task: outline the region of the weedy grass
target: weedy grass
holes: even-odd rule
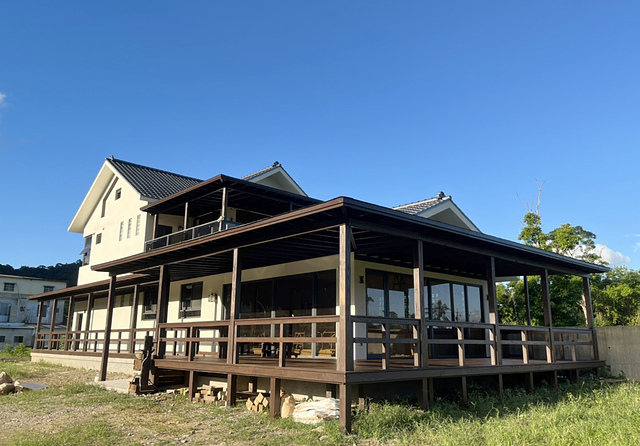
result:
[[[589,380],[577,384],[564,383],[557,391],[547,387],[539,387],[532,395],[518,389],[505,390],[504,399],[478,391],[470,394],[468,409],[462,409],[455,403],[438,399],[428,412],[407,405],[386,403],[370,403],[368,410],[354,414],[353,435],[343,435],[337,422],[326,423],[320,428],[298,424],[289,419],[271,420],[267,414],[256,414],[239,407],[230,409],[189,402],[185,396],[163,394],[140,397],[118,394],[90,384],[74,383],[41,391],[10,395],[0,398],[0,413],[10,414],[8,433],[0,442],[9,445],[130,445],[137,444],[162,445],[187,443],[191,445],[227,444],[232,445],[376,445],[385,444],[408,445],[568,445],[640,445],[640,384],[629,382],[612,385]],[[61,368],[40,363],[26,363],[39,375],[48,366],[50,373],[59,373]],[[19,417],[26,417],[33,421],[21,421]]]

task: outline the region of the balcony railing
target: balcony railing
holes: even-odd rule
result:
[[[145,252],[168,246],[202,237],[234,227],[238,226],[241,224],[233,221],[221,220],[223,221],[215,221],[192,227],[150,240],[145,243]]]

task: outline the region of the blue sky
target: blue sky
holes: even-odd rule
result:
[[[545,181],[540,211],[546,231],[568,222],[595,232],[613,261],[640,269],[640,230],[638,219],[640,120],[640,6],[638,2],[553,1],[539,2],[487,1],[212,2],[48,1],[20,2],[0,0],[0,185],[2,192],[0,262],[17,266],[75,261],[83,246],[82,235],[68,233],[66,229],[106,156],[114,157],[205,179],[221,173],[241,177],[279,160],[310,196],[327,199],[345,195],[390,207],[434,196],[441,190],[450,195],[483,232],[516,240],[525,208],[537,194],[537,182]]]

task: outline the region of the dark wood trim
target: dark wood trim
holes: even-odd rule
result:
[[[237,375],[230,373],[227,376],[227,396],[226,394],[227,402],[227,407],[231,407],[236,405],[237,395]]]
[[[352,371],[354,366],[353,351],[353,325],[351,317],[351,274],[352,270],[351,255],[351,227],[347,224],[342,224],[339,229],[339,273],[338,288],[340,315],[340,320],[338,324],[337,365],[338,371]]]
[[[57,308],[58,300],[56,297],[53,301],[52,309],[50,317],[50,335],[48,348],[51,350],[53,349],[53,334],[55,330],[55,323]]]
[[[67,314],[67,318],[66,331],[69,332],[71,331],[71,326],[73,318],[74,296],[70,296],[69,299],[69,305]],[[68,351],[71,345],[71,341],[69,338],[65,338],[65,345],[64,349]]]
[[[108,362],[113,315],[113,309],[115,305],[116,293],[116,275],[110,277],[110,283],[107,301],[106,317],[105,326],[103,346],[102,357],[100,368],[100,381],[105,381],[107,376]]]
[[[270,380],[270,392],[269,409],[270,417],[274,418],[280,415],[281,397],[280,393],[281,385],[281,380],[277,378],[273,377]]]
[[[530,301],[530,294],[528,282],[528,278],[525,274],[525,276],[523,276],[524,292],[525,296],[526,318],[526,324],[529,326],[533,325],[532,324],[531,320]]]
[[[486,277],[487,283],[487,294],[489,306],[489,323],[494,325],[494,330],[489,331],[490,337],[493,336],[491,348],[491,359],[493,365],[502,365],[502,351],[500,331],[498,311],[497,295],[495,283],[496,282],[495,263],[494,257],[489,257],[487,260],[487,273]]]
[[[130,318],[130,322],[129,326],[131,331],[129,336],[130,340],[129,351],[131,354],[135,354],[135,348],[136,340],[135,340],[138,314],[139,296],[140,291],[139,289],[139,285],[135,285],[134,288],[132,305]]]
[[[543,269],[541,276],[541,289],[543,309],[544,315],[545,327],[548,327],[549,333],[549,340],[547,356],[549,362],[556,362],[555,353],[553,327],[553,321],[551,307],[549,288],[549,277],[547,269]]]
[[[158,222],[158,213],[154,213],[153,216],[153,221],[152,234],[151,238],[152,240],[156,238],[157,234]]]
[[[156,338],[157,342],[156,353],[158,357],[163,358],[166,352],[166,343],[160,340],[163,336],[161,325],[162,324],[167,322],[170,285],[170,274],[169,267],[163,264],[160,268],[160,275],[158,289],[158,294],[156,312]]]
[[[39,304],[38,315],[36,329],[36,339],[34,343],[34,346],[37,350],[38,346],[38,334],[39,336],[41,330],[42,314],[44,305],[44,301],[40,301]],[[45,346],[39,346],[43,348]]]
[[[87,300],[86,316],[85,323],[85,328],[84,326],[85,333],[83,337],[84,342],[83,345],[83,351],[87,351],[89,336],[89,332],[91,324],[92,316],[92,311],[94,303],[95,298],[94,293],[89,293]]]
[[[228,220],[228,189],[227,187],[223,187],[222,189],[221,208],[220,212],[221,218],[223,221]]]
[[[351,423],[352,419],[351,408],[352,386],[344,383],[339,385],[339,409],[340,425],[343,430],[347,432],[351,432]]]
[[[599,360],[599,355],[597,339],[597,334],[595,329],[594,320],[592,301],[590,283],[589,277],[583,277],[583,290],[585,302],[585,308],[587,327],[592,330],[592,355],[594,360]]]
[[[189,207],[189,203],[187,200],[184,205],[184,213],[183,226],[183,230],[186,230],[188,227]]]
[[[423,242],[419,240],[415,242],[413,266],[414,300],[414,317],[420,321],[418,328],[414,327],[414,338],[420,338],[420,348],[414,349],[414,366],[424,368],[428,367],[428,333],[426,327],[425,300],[424,287],[425,282],[424,275],[424,261]]]
[[[233,249],[233,265],[231,289],[231,295],[229,313],[229,330],[228,334],[229,340],[228,345],[227,364],[237,364],[236,342],[235,341],[237,334],[236,320],[239,315],[239,310],[241,299],[242,264],[242,256],[239,249]]]

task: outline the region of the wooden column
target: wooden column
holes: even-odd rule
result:
[[[107,300],[107,308],[105,326],[104,338],[102,356],[100,370],[100,381],[105,381],[107,376],[108,360],[110,344],[111,333],[113,313],[113,309],[115,305],[116,291],[116,275],[111,275],[109,283],[109,288]]]
[[[339,409],[340,425],[343,430],[347,432],[351,432],[351,423],[352,419],[351,412],[351,396],[352,392],[351,385],[347,384],[339,384]]]
[[[228,219],[228,191],[227,187],[223,187],[222,191],[221,208],[221,217],[223,221]]]
[[[270,377],[270,395],[269,406],[270,417],[274,418],[280,415],[281,397],[280,398],[281,379]]]
[[[526,386],[526,388],[528,393],[533,393],[534,389],[534,376],[533,372],[529,372],[525,374]]]
[[[429,410],[430,396],[429,383],[429,379],[424,378],[419,381],[418,405],[424,410]]]
[[[596,332],[594,322],[591,293],[590,288],[590,280],[588,276],[583,277],[583,290],[585,302],[585,309],[587,326],[592,332],[592,352],[593,360],[598,360],[599,356],[597,340]]]
[[[531,326],[530,298],[530,294],[528,282],[528,278],[527,276],[523,276],[523,280],[525,297],[526,315],[527,325]]]
[[[351,229],[349,224],[341,224],[339,231],[339,280],[338,284],[339,294],[340,318],[339,323],[337,340],[338,344],[337,365],[337,370],[341,372],[351,371],[354,369],[353,348],[353,325],[351,317]]]
[[[196,380],[197,372],[191,370],[189,371],[188,382],[188,386],[189,400],[192,401],[195,395],[196,391]]]
[[[168,266],[164,265],[160,265],[160,273],[158,287],[158,293],[156,313],[156,342],[157,344],[156,353],[159,358],[164,358],[166,351],[166,342],[160,340],[165,335],[159,325],[167,322],[167,318],[170,286],[170,272]]]
[[[495,282],[496,278],[495,269],[495,261],[494,257],[489,257],[487,264],[487,289],[489,308],[489,323],[493,325],[493,331],[490,331],[491,349],[491,365],[502,365],[502,356],[499,323],[498,313],[497,296]]]
[[[554,340],[553,325],[551,307],[549,289],[549,280],[548,271],[546,268],[542,270],[541,278],[542,298],[545,326],[548,327],[549,342],[547,346],[547,362],[555,362],[555,353]]]
[[[238,248],[235,248],[233,252],[233,268],[232,275],[231,294],[229,314],[229,325],[227,353],[227,364],[237,364],[236,333],[237,329],[236,328],[235,322],[239,315],[239,311],[241,300],[242,261],[242,257]]]
[[[463,375],[460,379],[461,389],[460,395],[461,401],[461,405],[466,408],[468,405],[468,396],[467,381],[467,377]]]
[[[414,338],[419,339],[419,343],[414,350],[414,367],[428,368],[428,334],[426,324],[424,284],[424,262],[423,241],[417,240],[414,252],[413,265],[414,301],[414,317],[420,322],[417,330],[414,329]]]
[[[94,297],[93,293],[89,293],[87,300],[86,316],[85,323],[84,332],[85,330],[84,338],[83,351],[87,351],[88,347],[88,343],[90,336],[88,332],[91,326],[92,312],[94,301]]]
[[[36,329],[36,336],[35,347],[36,349],[40,348],[44,348],[44,343],[42,340],[40,347],[39,346],[39,336],[41,328],[42,314],[44,306],[44,301],[40,301],[39,304],[38,315]]]
[[[236,392],[237,394],[237,376],[232,374],[227,374],[227,393],[226,398],[228,408],[229,407],[235,406],[237,397]]]
[[[55,321],[57,308],[57,304],[58,300],[54,299],[53,301],[51,314],[50,315],[50,328],[49,347],[48,345],[49,350],[53,349],[53,340],[55,328]]]
[[[74,300],[74,296],[69,296],[69,305],[67,315],[67,320],[66,329],[67,333],[65,336],[65,350],[69,350],[69,348],[72,342],[73,337],[70,333],[72,328],[73,312]]]
[[[158,220],[158,214],[156,213],[154,214],[153,215],[153,222],[152,235],[152,239],[155,239],[157,234]]]
[[[130,320],[129,349],[129,353],[134,354],[135,352],[136,336],[137,318],[138,314],[139,296],[139,285],[135,285],[133,293],[133,300],[131,309]]]
[[[504,397],[504,391],[503,374],[499,374],[497,375],[498,385],[498,397],[501,399],[505,398]]]
[[[188,226],[189,207],[189,202],[185,202],[184,210],[183,229],[186,230]]]

